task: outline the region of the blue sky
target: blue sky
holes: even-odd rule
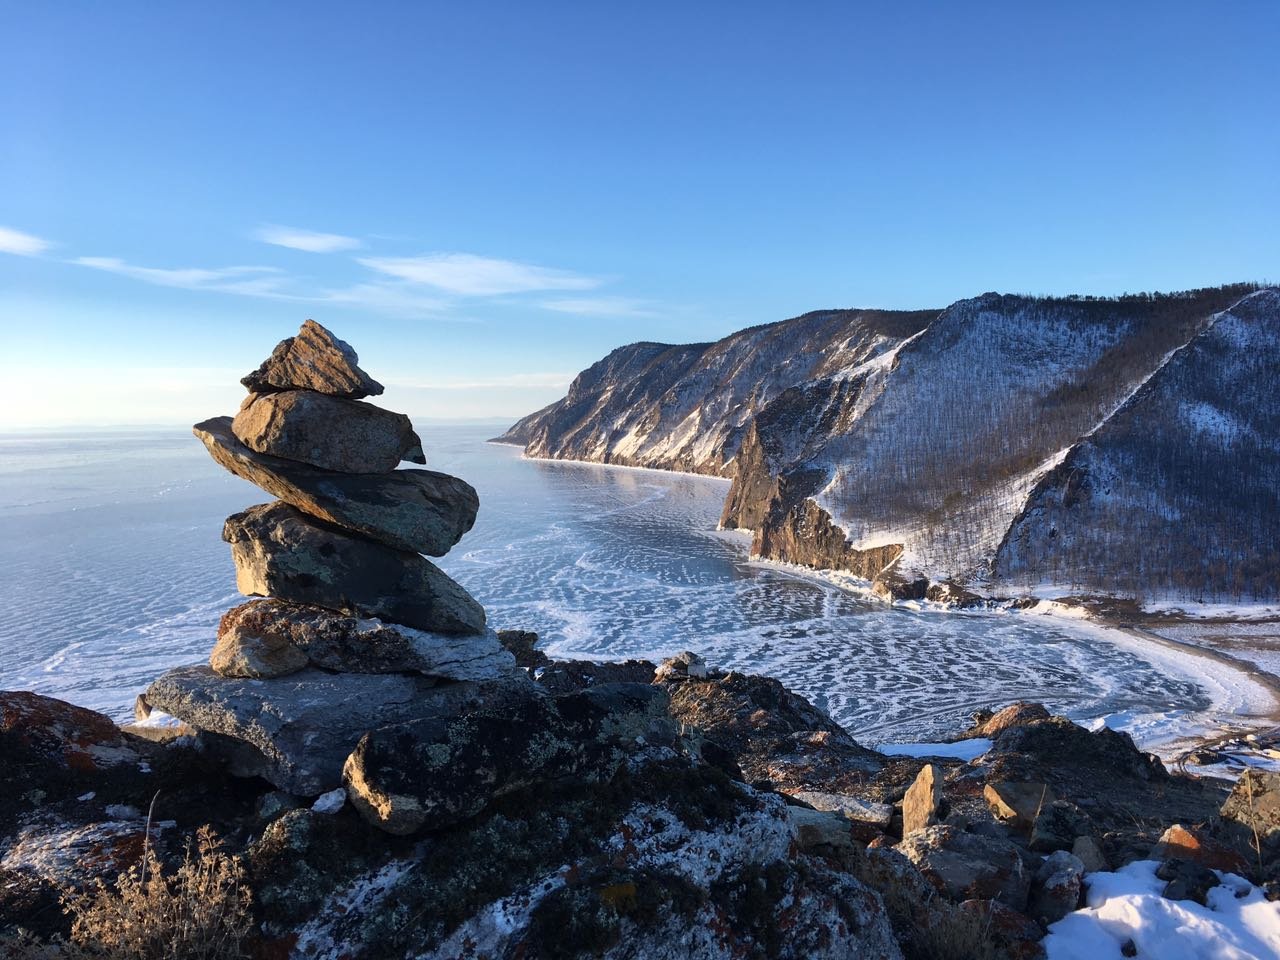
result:
[[[309,316],[356,345],[368,370],[389,385],[385,403],[423,417],[516,417],[559,397],[575,372],[624,342],[712,340],[739,328],[829,306],[934,307],[985,291],[1112,293],[1280,278],[1280,5],[1271,0],[1223,2],[931,3],[36,3],[6,5],[0,36],[0,424],[181,422],[233,410],[242,391],[234,381]]]

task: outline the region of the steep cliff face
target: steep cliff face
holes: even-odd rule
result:
[[[957,303],[938,314],[818,313],[737,334],[715,344],[676,348],[647,344],[622,349],[584,373],[564,400],[516,425],[506,438],[523,440],[531,454],[700,471],[733,477],[721,525],[751,530],[757,556],[903,581],[951,581],[995,593],[1047,582],[1065,571],[1069,583],[1115,593],[1160,585],[1185,592],[1205,583],[1243,595],[1276,594],[1275,521],[1254,525],[1247,536],[1231,535],[1258,508],[1278,515],[1274,345],[1280,294],[1239,285],[1172,295],[1047,299],[990,294]],[[1229,437],[1230,475],[1248,474],[1246,506],[1203,478],[1221,465],[1221,451],[1205,444]],[[1084,498],[1127,469],[1131,479],[1121,507],[1081,509]],[[647,356],[641,383],[614,379],[601,365],[634,365],[628,350]],[[1190,509],[1205,522],[1186,534],[1156,531]],[[1185,574],[1155,576],[1155,555],[1180,558]],[[1099,462],[1087,458],[1102,445],[1113,452]],[[1060,539],[1069,528],[1073,553],[1063,553]],[[1156,544],[1144,554],[1134,542],[1144,538]],[[1151,439],[1139,458],[1134,437]],[[1058,516],[1067,500],[1075,506],[1070,517]]]
[[[578,376],[564,399],[517,422],[499,441],[523,444],[530,456],[663,468],[725,476],[736,473],[734,458],[752,415],[789,388],[855,366],[888,352],[927,324],[937,312],[841,311],[820,311],[785,321],[744,330],[715,343],[678,346],[642,342],[619,348]]]

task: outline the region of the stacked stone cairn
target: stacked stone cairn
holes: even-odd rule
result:
[[[168,713],[195,730],[207,750],[224,761],[233,775],[262,777],[294,797],[320,797],[315,809],[339,810],[348,798],[365,819],[392,834],[441,829],[477,813],[498,796],[552,779],[610,777],[640,745],[675,742],[665,692],[647,684],[609,684],[555,698],[533,681],[487,624],[484,610],[462,587],[421,555],[443,556],[473,526],[479,504],[475,489],[456,477],[421,469],[397,469],[401,461],[426,462],[408,418],[364,401],[384,389],[360,369],[355,351],[310,319],[296,336],[281,342],[261,367],[241,380],[250,391],[235,418],[218,417],[197,424],[193,431],[220,465],[278,498],[226,519],[222,538],[230,544],[239,591],[254,598],[223,615],[209,664],[177,668],[157,679],[141,697],[143,708]]]

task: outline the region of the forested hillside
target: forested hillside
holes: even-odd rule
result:
[[[679,347],[645,343],[622,348],[578,376],[565,399],[519,422],[502,439],[525,444],[529,455],[687,470],[733,477],[722,524],[752,530],[755,555],[819,567],[845,569],[911,594],[945,580],[980,593],[1005,594],[1033,588],[1206,597],[1274,597],[1279,592],[1280,429],[1276,371],[1280,353],[1280,293],[1248,284],[1171,294],[1146,294],[1114,298],[1041,298],[988,294],[927,312],[829,311],[742,331],[714,344]]]

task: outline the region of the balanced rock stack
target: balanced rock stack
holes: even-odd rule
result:
[[[426,462],[409,418],[363,401],[384,389],[360,368],[354,350],[310,319],[296,336],[281,342],[261,367],[241,380],[250,392],[235,418],[219,417],[195,425],[194,432],[221,466],[279,498],[228,517],[222,535],[232,548],[238,590],[256,598],[224,614],[209,666],[178,668],[157,679],[144,696],[147,705],[182,719],[231,760],[237,773],[261,775],[294,795],[313,796],[341,785],[343,764],[364,733],[393,723],[460,716],[496,699],[505,704],[528,697],[532,683],[486,624],[484,610],[463,588],[421,555],[443,556],[472,526],[479,505],[475,489],[458,478],[423,469],[396,469],[401,461]]]

